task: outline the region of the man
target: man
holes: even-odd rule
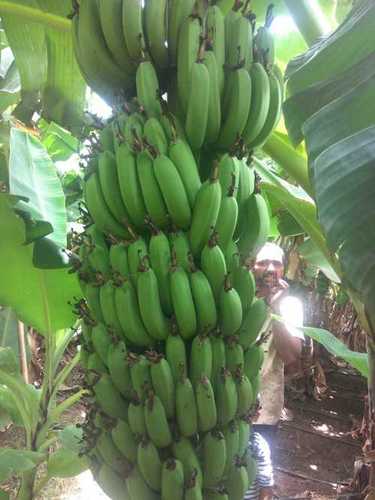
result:
[[[261,374],[260,401],[259,415],[255,418],[253,429],[255,435],[250,446],[258,463],[258,471],[257,480],[245,498],[250,499],[268,500],[273,498],[272,450],[278,425],[284,405],[284,367],[290,373],[297,371],[302,351],[303,335],[296,327],[303,325],[303,305],[299,299],[288,295],[288,284],[283,280],[284,268],[284,252],[279,246],[273,243],[267,243],[257,255],[253,271],[257,282],[257,293],[258,297],[264,298],[269,305],[272,312],[280,316],[288,322],[288,327],[283,323],[274,320],[269,322],[263,334],[267,340],[264,344],[265,358]]]

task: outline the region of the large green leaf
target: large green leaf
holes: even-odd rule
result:
[[[66,214],[64,193],[54,165],[44,147],[36,137],[21,129],[11,128],[10,140],[9,179],[10,193],[27,197],[29,201],[19,203],[17,207],[30,213],[34,220],[41,220],[49,222],[54,229],[48,238],[61,247],[66,247],[67,216]]]
[[[328,242],[334,251],[338,251],[345,275],[350,284],[363,297],[367,314],[370,318],[375,332],[375,178],[375,125],[346,138],[331,146],[317,157],[313,164],[316,198],[319,209],[319,219],[326,232]]]
[[[15,473],[21,473],[33,469],[39,463],[44,459],[44,455],[40,453],[26,450],[22,450],[7,448],[2,448],[0,451],[0,482],[4,481],[8,478]]]
[[[298,248],[299,252],[303,258],[315,267],[321,270],[326,276],[330,280],[337,283],[341,283],[341,280],[324,255],[312,241],[311,239],[306,239]]]
[[[21,86],[19,73],[11,50],[7,47],[1,51],[0,68],[0,112],[5,111],[9,106],[18,102],[20,95]]]
[[[0,194],[0,230],[2,237],[0,241],[0,260],[2,271],[2,278],[0,284],[0,303],[13,308],[17,314],[18,318],[39,331],[43,334],[51,334],[58,330],[69,327],[75,323],[75,317],[68,302],[81,295],[76,276],[64,269],[43,271],[34,268],[32,263],[33,251],[33,244],[27,246],[23,244],[25,240],[25,229],[24,222],[14,213],[13,204],[7,195]]]

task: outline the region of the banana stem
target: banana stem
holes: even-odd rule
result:
[[[330,27],[325,15],[318,4],[317,0],[284,0],[284,1],[294,20],[299,30],[309,47],[316,41],[316,39],[322,36],[330,30]]]
[[[8,1],[0,0],[0,15],[2,16],[8,14],[20,17],[27,21],[35,22],[39,24],[42,24],[59,31],[70,32],[71,28],[71,22],[69,19],[53,14],[45,12],[39,9],[19,4],[12,1]]]

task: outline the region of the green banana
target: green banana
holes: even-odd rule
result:
[[[265,22],[264,26],[258,28],[258,30],[254,40],[255,47],[254,48],[257,56],[260,61],[263,62],[264,66],[271,70],[275,62],[275,43],[273,35],[270,30],[270,28],[274,18],[273,13],[273,5],[271,4],[267,10]]]
[[[152,117],[147,120],[144,126],[144,138],[147,143],[151,146],[156,149],[159,154],[167,154],[168,150],[168,140],[166,134],[162,125],[160,121],[156,118]]]
[[[190,232],[190,243],[192,252],[194,257],[198,257],[208,241],[213,228],[216,223],[220,208],[221,196],[221,188],[215,172],[213,178],[208,180],[203,183],[198,193],[194,207]]]
[[[145,241],[142,237],[139,237],[133,241],[128,247],[128,259],[130,279],[135,287],[137,286],[138,277],[139,273],[139,268],[143,260],[148,254],[147,245]]]
[[[110,333],[109,335],[107,328],[103,324],[99,323],[92,328],[91,337],[91,341],[93,345],[95,351],[99,356],[105,365],[107,366],[108,351],[110,346],[112,345],[112,339]]]
[[[129,276],[129,268],[128,259],[127,246],[121,243],[114,244],[110,247],[109,256],[110,264],[113,272],[119,274],[120,276],[128,278]]]
[[[223,94],[224,86],[224,75],[225,53],[225,30],[224,17],[221,11],[217,5],[208,6],[206,18],[206,31],[209,44],[215,56],[217,68],[217,74],[219,90],[221,95]]]
[[[139,401],[143,402],[145,399],[149,390],[152,388],[151,376],[150,371],[150,364],[148,360],[145,356],[141,355],[136,355],[132,353],[129,354],[127,359],[129,364],[130,370],[130,374],[133,388],[136,395]]]
[[[225,63],[229,64],[231,53],[235,52],[237,48],[233,45],[234,37],[234,32],[236,28],[236,22],[240,19],[242,15],[240,11],[241,4],[236,0],[231,5],[232,9],[226,14],[224,19],[225,31]],[[235,66],[238,66],[238,61],[236,61]]]
[[[247,471],[249,483],[249,487],[252,486],[256,478],[257,472],[257,462],[253,457],[247,456]]]
[[[127,489],[126,482],[115,472],[107,464],[103,463],[100,467],[98,471],[95,475],[95,480],[103,491],[107,495],[114,500],[127,500]]]
[[[212,373],[211,378],[214,389],[216,390],[219,379],[223,369],[225,369],[226,365],[226,352],[224,340],[221,336],[214,335],[211,337],[212,359]]]
[[[217,63],[215,53],[212,51],[206,51],[204,58],[204,63],[207,69],[209,77],[209,88],[208,111],[207,124],[205,136],[205,141],[209,144],[214,144],[217,140],[219,135],[221,123],[221,99],[220,92],[221,94],[218,65]]]
[[[99,133],[99,143],[102,150],[114,153],[114,140],[111,122],[102,128]]]
[[[229,500],[229,498],[226,492],[225,488],[221,487],[220,488],[210,489],[205,492],[204,500]]]
[[[163,230],[168,225],[169,221],[167,210],[163,197],[154,173],[153,159],[148,151],[146,149],[137,155],[137,168],[140,185],[145,205],[152,222]]]
[[[151,362],[151,375],[152,385],[156,395],[160,398],[166,412],[167,418],[173,418],[175,413],[175,386],[171,368],[167,360],[160,355],[152,357]]]
[[[171,264],[171,252],[168,238],[162,231],[155,230],[153,235],[151,237],[149,244],[149,254],[151,266],[153,269],[157,278],[159,289],[161,305],[164,313],[168,316],[172,315],[173,310],[169,279],[169,272]]]
[[[215,395],[216,399],[218,420],[218,424],[222,426],[228,425],[234,418],[237,412],[238,403],[238,399],[236,385],[232,374],[227,370],[222,370],[220,377],[220,382],[217,386]]]
[[[142,440],[138,446],[137,455],[137,463],[144,480],[151,489],[158,492],[161,490],[162,463],[160,459],[159,453],[155,445],[149,440]]]
[[[193,150],[199,150],[203,145],[207,130],[208,118],[210,99],[210,74],[206,66],[200,61],[193,63],[191,71],[191,79],[189,96],[187,104],[187,109],[185,125],[186,134],[189,142]]]
[[[91,268],[96,274],[99,273],[101,274],[101,277],[105,279],[109,277],[110,272],[110,268],[109,255],[108,250],[100,246],[94,245],[93,247],[89,247],[87,254],[87,261]],[[102,280],[98,280],[99,283]]]
[[[191,286],[187,272],[182,268],[177,266],[173,266],[170,273],[170,286],[173,308],[180,335],[187,341],[195,335],[197,328],[197,318]]]
[[[170,366],[172,373],[173,379],[176,380],[181,376],[186,377],[187,373],[187,363],[186,348],[185,343],[181,337],[173,333],[169,335],[166,341],[166,358]]]
[[[203,439],[203,483],[204,487],[212,487],[217,485],[223,477],[226,460],[226,445],[224,437],[222,433],[216,430],[206,433]]]
[[[180,434],[185,437],[190,437],[197,433],[198,427],[198,417],[195,396],[193,387],[189,379],[181,375],[176,385],[176,416],[177,426]]]
[[[237,421],[233,420],[224,428],[223,433],[225,438],[226,446],[226,463],[224,473],[226,477],[233,466],[235,458],[238,452],[239,446],[239,427]]]
[[[237,194],[237,198],[239,209],[242,210],[244,205],[250,196],[253,194],[255,185],[255,176],[254,169],[248,167],[244,161],[240,161],[239,164],[239,174],[240,172],[238,190]]]
[[[227,275],[219,297],[219,322],[221,331],[224,336],[231,336],[237,333],[242,323],[243,314],[242,309],[241,300],[236,290],[232,286],[230,282],[229,275]]]
[[[122,397],[120,393],[115,387],[112,382],[109,376],[105,374],[103,374],[93,388],[96,400],[98,404],[104,412],[111,417],[114,418],[126,419],[127,413],[128,408],[126,403]]]
[[[129,496],[129,500],[140,500],[138,499],[147,500],[156,500],[160,498],[159,495],[150,489],[144,480],[142,475],[137,466],[135,466],[131,472],[127,477],[127,485]]]
[[[226,367],[234,376],[238,371],[242,372],[244,365],[244,353],[242,347],[238,342],[237,337],[228,337],[226,344]]]
[[[243,500],[249,485],[249,482],[246,467],[242,465],[236,465],[231,469],[225,485],[226,489],[227,489],[229,498],[235,500]]]
[[[242,265],[236,269],[233,274],[233,284],[240,297],[243,311],[245,315],[245,312],[249,309],[253,302],[255,297],[256,286],[255,281],[253,274],[246,265]]]
[[[96,173],[92,173],[85,183],[84,190],[84,195],[88,210],[98,229],[103,232],[112,234],[121,238],[127,238],[129,234],[125,227],[118,223],[116,219],[112,215],[105,201],[98,177]]]
[[[127,146],[131,152],[136,153],[141,145],[145,121],[144,116],[138,112],[134,112],[125,119],[123,123],[123,127],[121,130],[122,140]],[[116,153],[117,155],[117,150],[120,148],[117,148]]]
[[[260,133],[264,126],[268,115],[270,104],[270,81],[266,71],[261,63],[255,62],[252,66],[250,73],[252,84],[252,97],[248,120],[242,135],[245,144],[247,145],[252,143]]]
[[[218,166],[219,180],[222,190],[222,197],[226,196],[229,190],[233,185],[234,191],[237,195],[239,183],[240,169],[240,162],[237,158],[233,157],[228,154],[224,154],[221,159]]]
[[[217,236],[213,234],[203,249],[201,256],[201,267],[210,284],[216,300],[217,300],[220,294],[227,272],[226,264],[224,255],[221,249],[217,243]]]
[[[239,249],[241,254],[246,258],[255,256],[257,252],[266,242],[268,237],[270,226],[270,217],[267,205],[263,197],[259,194],[253,194],[247,201],[244,208],[244,212],[245,220],[251,221],[251,225],[244,224],[242,230],[239,241]]]
[[[225,252],[225,259],[228,273],[232,274],[233,275],[240,265],[240,257],[239,250],[237,245],[233,240],[228,246],[228,247]]]
[[[196,479],[194,471],[193,473],[186,483],[184,500],[203,500],[202,490],[200,485]]]
[[[115,300],[115,288],[112,283],[113,282],[109,281],[100,287],[100,305],[104,319],[104,323],[118,333],[122,332],[121,324],[118,318],[116,309]]]
[[[116,288],[115,293],[115,302],[117,314],[122,327],[123,332],[127,341],[137,346],[151,346],[153,343],[153,339],[148,334],[142,322],[137,296],[134,288],[130,280],[125,280],[121,287]]]
[[[192,295],[195,306],[196,316],[197,318],[198,332],[203,333],[208,333],[216,326],[217,320],[217,313],[215,299],[210,283],[205,274],[196,268],[189,276]]]
[[[135,157],[126,144],[121,144],[116,153],[117,170],[120,188],[122,199],[129,215],[130,222],[139,229],[144,227],[144,221],[146,214],[146,208],[145,208],[139,181]]]
[[[179,102],[183,112],[186,113],[188,107],[192,78],[192,69],[195,62],[197,60],[200,48],[201,26],[200,18],[190,17],[184,20],[181,25],[178,39],[177,62],[177,83]]]
[[[201,186],[201,182],[199,174],[198,167],[193,154],[188,144],[184,139],[177,138],[172,141],[169,147],[169,156],[176,168],[184,185],[191,209],[195,208],[194,207],[197,194]]]
[[[112,429],[111,434],[113,441],[115,445],[122,454],[131,462],[135,462],[137,458],[137,443],[128,423],[123,420],[118,420],[116,426]]]
[[[118,450],[113,441],[111,435],[107,433],[101,432],[96,442],[96,448],[105,463],[109,466],[116,472],[121,474],[127,468],[128,464],[125,460],[123,456]]]
[[[169,61],[172,66],[176,66],[177,60],[177,50],[179,41],[179,37],[181,26],[186,19],[192,14],[195,0],[170,0],[169,4],[168,33],[168,41]]]
[[[133,399],[129,404],[128,413],[128,422],[131,430],[136,437],[144,436],[146,433],[146,429],[144,413],[144,407],[142,403],[137,399]]]
[[[176,257],[176,261],[177,265],[184,269],[186,271],[190,271],[190,264],[189,255],[191,251],[190,247],[189,240],[185,232],[181,231],[176,231],[170,234],[170,241],[172,249],[174,252]]]
[[[176,441],[175,440],[172,446],[173,456],[182,463],[185,478],[189,478],[194,474],[195,481],[200,487],[202,484],[202,472],[199,460],[195,450],[191,442],[188,438],[178,437]]]
[[[248,448],[250,435],[250,430],[251,432],[250,426],[247,422],[246,420],[240,419],[239,421],[238,419],[239,435],[239,442],[238,453],[239,457],[243,457],[246,452]]]
[[[183,500],[184,496],[184,477],[183,466],[180,461],[172,458],[168,458],[164,463],[162,468],[161,491],[161,500]]]
[[[230,39],[227,40],[228,47],[227,56],[227,64],[231,67],[243,67],[246,71],[250,70],[253,59],[253,43],[252,28],[250,20],[246,16],[240,15],[238,18],[236,14],[233,24],[231,24],[229,29],[230,33]]]
[[[98,0],[98,4],[101,26],[106,44],[116,64],[127,74],[133,75],[135,72],[135,65],[130,57],[122,30],[122,0],[116,0],[108,2],[107,0]]]
[[[160,71],[168,67],[168,48],[166,44],[167,37],[168,1],[166,0],[148,0],[144,6],[145,32],[149,51],[155,64]]]
[[[132,395],[132,387],[129,366],[126,360],[127,354],[126,344],[121,341],[117,344],[112,343],[108,348],[107,361],[108,370],[113,384],[118,391],[127,399]]]
[[[254,345],[248,349],[245,353],[245,357],[244,372],[248,378],[251,382],[258,374],[262,366],[264,359],[264,352],[262,346]]]
[[[106,366],[101,359],[99,355],[95,352],[90,354],[89,354],[87,359],[87,363],[88,379],[91,384],[91,380],[95,380],[97,374],[108,374]]]
[[[229,189],[226,196],[222,198],[218,217],[215,229],[218,238],[218,242],[222,250],[225,251],[232,240],[238,220],[238,205],[234,194],[235,188],[234,183]]]
[[[160,118],[162,112],[161,103],[161,95],[157,73],[153,65],[150,61],[143,61],[138,67],[136,75],[136,81],[137,97],[141,105],[144,109],[148,117]]]
[[[167,338],[169,331],[169,325],[162,311],[158,283],[155,273],[152,268],[147,265],[144,261],[140,270],[137,283],[137,291],[139,308],[143,322],[150,336],[156,340],[164,340]]]
[[[86,228],[84,234],[85,236],[86,234],[89,239],[91,244],[95,246],[96,247],[101,247],[102,250],[103,248],[104,253],[108,254],[108,246],[104,234],[97,228],[95,224],[92,224],[92,225]]]
[[[239,417],[243,417],[247,416],[251,408],[254,403],[254,398],[253,389],[250,381],[246,375],[241,375],[237,380],[238,409],[237,412]]]
[[[247,349],[253,345],[257,340],[260,334],[263,330],[268,317],[268,311],[266,303],[263,299],[256,299],[252,304],[244,316],[244,320],[239,331],[239,341],[243,348]]]
[[[150,393],[145,403],[145,421],[148,435],[155,445],[159,448],[164,448],[168,446],[172,443],[172,435],[167,420],[165,410],[158,396]]]
[[[266,120],[263,127],[257,136],[251,141],[247,144],[249,148],[254,149],[264,144],[264,143],[275,128],[280,120],[281,114],[283,95],[282,89],[279,81],[272,71],[269,75],[270,89],[270,101],[269,108]]]
[[[176,167],[172,161],[166,155],[159,155],[154,160],[154,172],[170,216],[173,222],[181,229],[186,229],[190,226],[191,218],[191,212],[186,192],[183,183]]]
[[[93,284],[87,283],[85,290],[86,296],[86,300],[93,318],[100,323],[104,323],[104,318],[101,310],[100,303],[100,287]]]
[[[253,395],[254,401],[256,401],[260,391],[261,373],[262,372],[258,372],[258,374],[250,380],[253,390]]]
[[[217,420],[217,412],[215,400],[214,393],[210,380],[207,376],[203,376],[196,385],[196,399],[198,415],[198,427],[200,432],[206,432],[212,429],[216,426]]]
[[[194,388],[203,376],[210,378],[212,374],[212,350],[211,345],[210,338],[206,336],[201,336],[197,335],[192,342],[191,349],[190,357],[189,376]]]
[[[248,120],[251,101],[251,96],[252,92],[251,81],[248,71],[244,68],[232,70],[231,83],[228,89],[226,89],[227,94],[226,98],[228,111],[224,110],[225,119],[216,145],[221,149],[227,149],[234,145],[239,140]]]
[[[130,57],[134,60],[138,60],[141,59],[144,46],[143,20],[142,11],[142,4],[141,0],[123,0],[122,25],[123,32]]]

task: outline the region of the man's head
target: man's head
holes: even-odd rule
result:
[[[284,253],[281,247],[274,243],[266,243],[257,254],[254,266],[254,273],[257,280],[261,282],[267,287],[272,288],[276,286],[283,276],[284,270]]]

